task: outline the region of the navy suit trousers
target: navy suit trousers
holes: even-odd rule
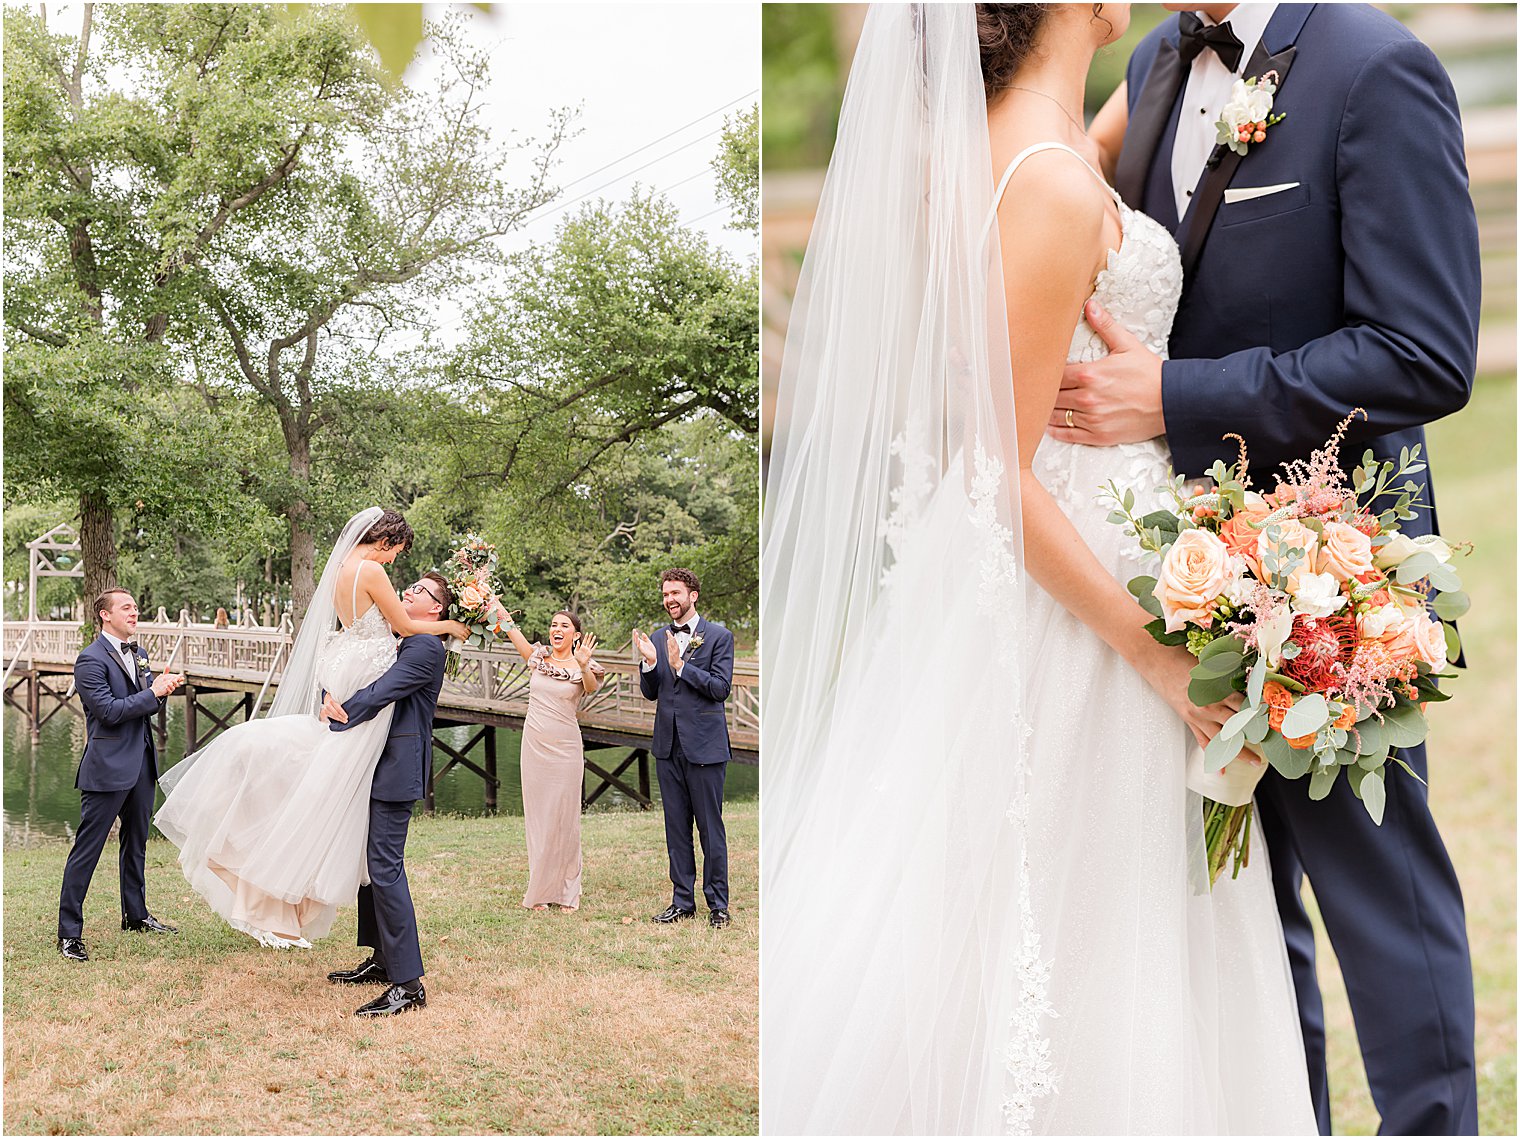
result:
[[[695,764],[687,761],[677,732],[673,737],[670,758],[656,760],[657,774],[663,805],[670,878],[673,886],[672,904],[683,910],[694,910],[696,867],[692,830],[695,822],[703,853],[703,893],[710,910],[728,910],[728,858],[722,807],[727,763]]]
[[[138,922],[148,915],[145,897],[145,850],[150,831],[156,788],[150,755],[145,746],[140,776],[133,787],[115,791],[81,790],[81,822],[65,867],[59,907],[58,935],[61,939],[82,937],[84,899],[114,820],[120,817],[119,845],[120,899],[124,918]]]
[[[371,799],[370,804],[369,831],[366,855],[370,884],[360,887],[358,901],[358,944],[372,949],[392,983],[404,983],[419,979],[424,975],[415,913],[404,868],[404,852],[409,824],[415,803]]]

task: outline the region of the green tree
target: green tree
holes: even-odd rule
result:
[[[88,595],[116,580],[115,512],[129,505],[151,525],[178,526],[191,514],[235,508],[234,463],[209,461],[226,440],[176,390],[187,368],[182,349],[217,247],[250,242],[276,212],[270,202],[302,162],[332,146],[335,124],[369,119],[384,88],[359,35],[339,14],[317,8],[289,19],[262,5],[131,5],[85,6],[78,37],[52,35],[40,16],[8,7],[4,16],[6,442],[10,472],[43,493],[66,492],[77,498]]]
[[[725,120],[719,151],[712,164],[718,180],[720,193],[734,214],[733,228],[758,233],[759,215],[759,113],[757,104]]]

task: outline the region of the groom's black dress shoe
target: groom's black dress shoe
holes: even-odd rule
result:
[[[178,930],[161,922],[150,914],[141,919],[133,920],[123,917],[121,927],[123,931],[148,932],[166,934],[177,934]]]
[[[730,924],[730,917],[727,909],[710,910],[709,921],[712,928],[722,928]]]
[[[333,971],[327,975],[328,981],[334,983],[359,984],[390,984],[384,966],[371,957],[354,969]]]
[[[399,984],[391,985],[377,998],[363,1005],[355,1011],[355,1016],[364,1017],[388,1016],[426,1007],[425,990],[419,982],[412,991]]]
[[[80,937],[58,938],[58,950],[62,956],[70,960],[83,961],[89,960],[85,945]]]
[[[668,924],[695,917],[695,909],[679,909],[673,903],[659,914],[650,919],[655,923]]]

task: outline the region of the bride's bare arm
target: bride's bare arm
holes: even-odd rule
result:
[[[1208,741],[1229,713],[1222,705],[1200,710],[1187,699],[1188,673],[1195,660],[1183,649],[1161,646],[1143,629],[1150,617],[1097,559],[1072,523],[1033,472],[1030,465],[1054,406],[1072,334],[1105,253],[1106,195],[1090,174],[1067,155],[1050,153],[1033,156],[1015,177],[998,212],[1015,393],[1024,546],[1029,573],[1053,598],[1080,619],[1140,673],[1188,723],[1201,743]]]
[[[402,636],[425,634],[453,636],[462,640],[468,637],[470,631],[461,623],[453,620],[437,621],[419,621],[408,616],[387,575],[378,563],[365,560],[358,567],[359,590],[373,601],[393,631]]]
[[[1101,170],[1109,180],[1113,181],[1128,119],[1127,82],[1122,81],[1095,116],[1088,128],[1088,136],[1099,146]]]

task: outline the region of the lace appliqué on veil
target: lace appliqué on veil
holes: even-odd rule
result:
[[[1013,799],[1006,814],[1018,833],[1017,903],[1023,936],[1014,966],[1017,988],[1003,1060],[1011,1082],[1002,1106],[1007,1134],[1030,1134],[1036,1102],[1055,1090],[1049,1040],[1042,1030],[1043,1019],[1056,1015],[1047,997],[1051,966],[1042,956],[1041,939],[1034,919],[1027,842],[1025,787],[1028,755],[1027,742],[1032,732],[1015,703],[1012,713],[1016,755]],[[1012,545],[1013,533],[998,517],[997,504],[1005,470],[1001,459],[987,455],[979,440],[974,451],[974,476],[970,490],[971,520],[980,537],[978,605],[996,630],[997,658],[1006,667],[1016,666],[1020,631],[1018,621],[1018,564]]]
[[[911,524],[923,513],[932,489],[931,473],[935,465],[917,434],[910,429],[898,434],[890,444],[889,453],[897,457],[902,468],[901,481],[888,492],[893,508],[879,526],[879,531],[894,559],[893,564],[883,565],[878,585],[885,587],[891,580],[896,559],[900,559],[904,549],[904,539]]]

